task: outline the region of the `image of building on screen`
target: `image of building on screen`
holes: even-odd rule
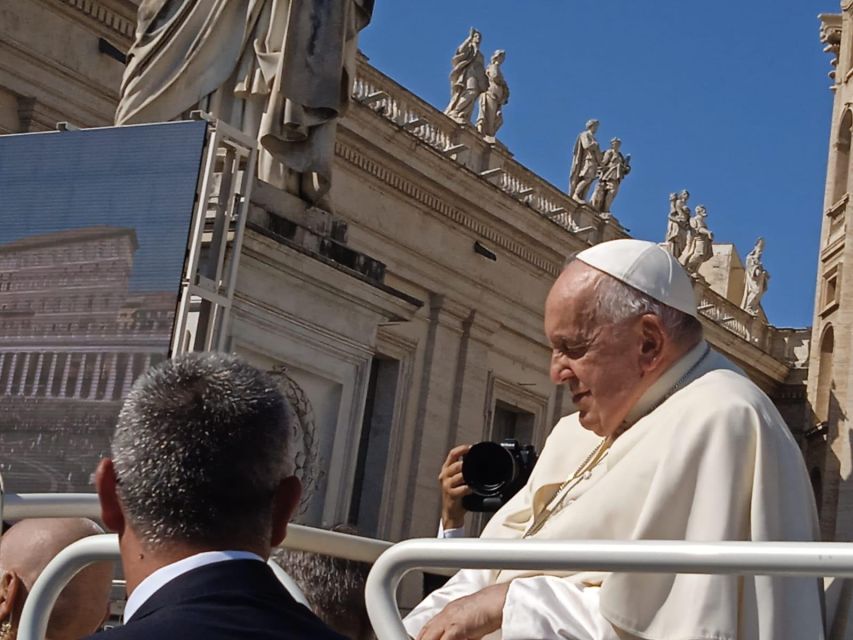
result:
[[[107,454],[110,437],[122,399],[139,373],[168,356],[177,300],[176,291],[132,291],[130,286],[138,240],[134,228],[99,225],[32,235],[0,245],[0,470],[8,486],[17,491],[91,491],[91,475],[99,459]]]

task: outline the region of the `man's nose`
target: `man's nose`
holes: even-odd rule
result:
[[[550,376],[551,380],[555,385],[566,384],[576,377],[570,366],[562,356],[553,356],[550,369]]]

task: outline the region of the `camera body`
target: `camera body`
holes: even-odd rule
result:
[[[499,443],[487,441],[478,443],[472,446],[462,459],[462,472],[465,482],[473,492],[463,498],[463,506],[467,511],[484,512],[495,512],[513,496],[527,481],[538,458],[534,445],[520,445],[518,441],[513,439],[506,439]]]

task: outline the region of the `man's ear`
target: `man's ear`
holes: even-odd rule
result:
[[[287,524],[297,509],[302,492],[302,486],[300,480],[295,476],[290,476],[280,481],[275,493],[273,504],[271,538],[270,542],[273,547],[278,546],[285,538]]]
[[[641,367],[644,372],[650,372],[655,370],[661,363],[661,356],[668,338],[661,319],[657,316],[653,314],[644,314],[640,319],[641,346],[640,357]]]
[[[11,621],[15,613],[22,609],[23,601],[26,594],[26,589],[17,573],[13,570],[8,570],[3,572],[0,576],[0,622]]]
[[[102,459],[97,468],[95,476],[95,483],[101,509],[101,518],[108,529],[120,535],[124,533],[125,525],[125,519],[117,489],[118,482],[113,463],[111,459]]]

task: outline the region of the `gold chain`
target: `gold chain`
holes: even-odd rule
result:
[[[550,517],[562,508],[564,500],[568,494],[585,476],[589,472],[600,463],[612,443],[612,439],[605,437],[584,460],[573,474],[562,483],[550,501],[540,513],[536,514],[531,525],[522,537],[527,538],[539,532]],[[568,485],[572,482],[576,483],[566,491]],[[559,497],[555,505],[550,505]]]

